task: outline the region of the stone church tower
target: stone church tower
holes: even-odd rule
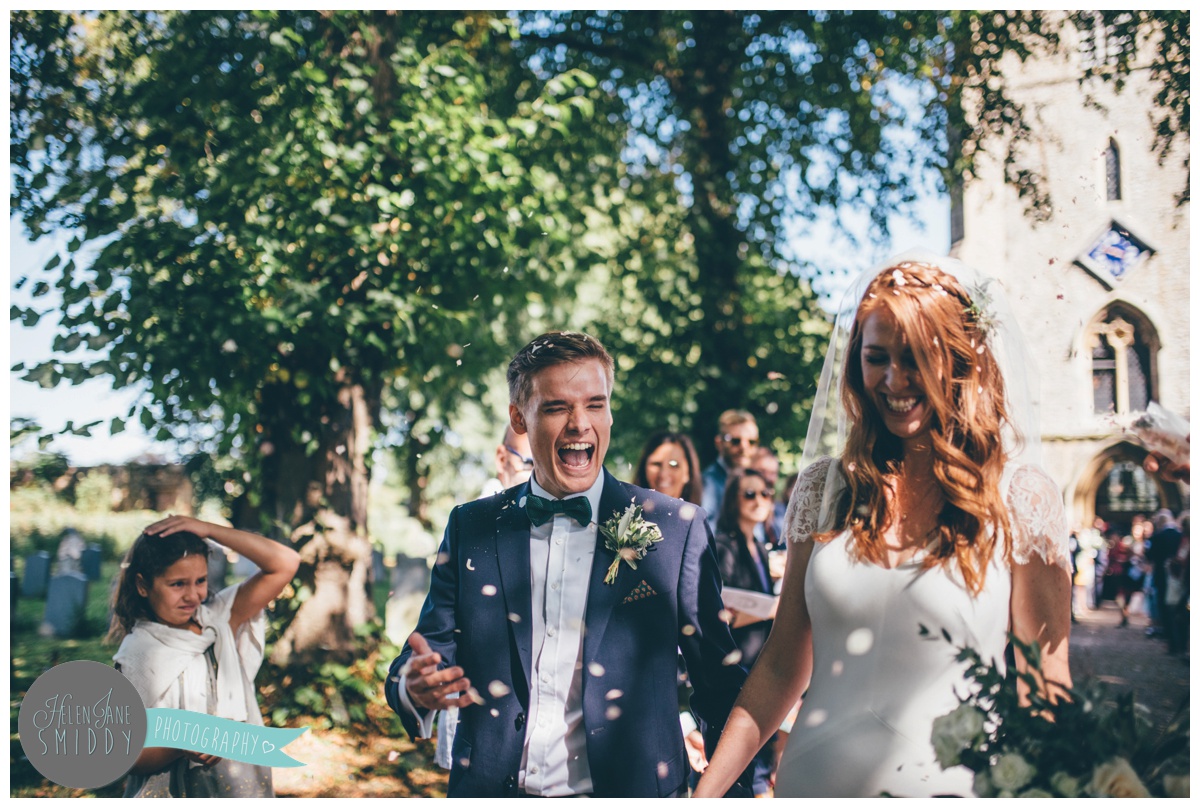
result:
[[[1145,449],[1123,436],[1113,417],[1143,409],[1152,400],[1190,420],[1190,202],[1180,201],[1187,189],[1188,138],[1179,136],[1163,160],[1152,148],[1155,86],[1151,84],[1144,45],[1122,91],[1101,79],[1079,80],[1087,66],[1104,66],[1110,45],[1103,27],[1080,34],[1067,25],[1060,50],[1020,63],[1015,58],[1005,71],[1011,96],[1024,106],[1034,135],[1020,150],[1021,166],[1039,174],[1052,206],[1048,218],[1037,222],[1014,188],[1003,180],[1004,143],[994,143],[978,158],[977,176],[957,193],[952,208],[952,253],[1002,281],[1039,367],[1044,464],[1063,492],[1072,526],[1090,525],[1097,515],[1123,529],[1135,514],[1188,507],[1188,487],[1163,482],[1141,470]]]

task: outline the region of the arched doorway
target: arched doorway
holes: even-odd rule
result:
[[[1101,450],[1083,469],[1076,486],[1072,511],[1082,516],[1081,523],[1090,525],[1096,516],[1123,532],[1127,531],[1134,516],[1138,514],[1150,515],[1163,506],[1178,514],[1182,501],[1181,491],[1177,484],[1163,482],[1143,469],[1142,463],[1147,453],[1146,449],[1136,444],[1122,440],[1114,443]]]

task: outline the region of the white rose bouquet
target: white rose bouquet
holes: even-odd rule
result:
[[[1157,733],[1129,692],[1111,697],[1099,683],[1091,682],[1071,688],[1067,699],[1050,700],[1038,692],[1037,677],[1031,672],[1004,671],[995,663],[985,663],[974,649],[959,646],[958,659],[968,665],[969,692],[956,709],[934,720],[931,741],[941,768],[963,765],[975,773],[973,789],[978,797],[1185,797],[1189,795],[1189,714],[1185,703],[1165,730]],[[1040,671],[1040,649],[1011,638],[1031,667]],[[1025,704],[1017,694],[1020,680],[1028,689]],[[937,639],[922,625],[921,634],[931,640]]]

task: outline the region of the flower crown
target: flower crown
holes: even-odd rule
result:
[[[954,295],[963,305],[963,313],[986,338],[990,339],[994,334],[999,324],[989,287],[994,278],[981,278],[968,288],[965,295],[954,289],[948,288],[936,282],[930,283],[913,275],[904,272],[905,268],[919,266],[945,273],[943,269],[935,265],[911,262],[906,261],[897,265],[890,273],[891,281],[898,287],[911,286],[929,288],[945,296]]]

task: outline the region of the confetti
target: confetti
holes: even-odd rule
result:
[[[605,712],[605,716],[607,720],[615,720],[620,717],[622,711],[617,705],[610,705]]]
[[[484,596],[488,596],[489,597],[493,596],[497,593],[497,589],[494,585],[488,584],[482,587],[481,592]]]
[[[600,663],[592,661],[594,662],[589,663],[587,667],[589,673],[596,677],[600,677],[604,675],[605,669]]]
[[[488,684],[488,691],[491,696],[498,699],[510,694],[511,690],[508,686],[499,680],[495,680]]]
[[[722,665],[737,665],[741,660],[743,655],[740,649],[733,649],[722,661]]]
[[[623,692],[619,689],[610,689],[606,694],[605,698],[610,701],[615,700],[623,696]]]

